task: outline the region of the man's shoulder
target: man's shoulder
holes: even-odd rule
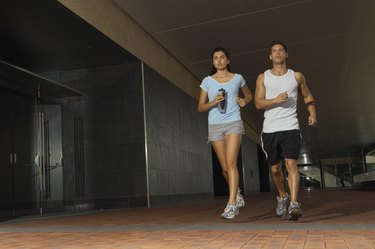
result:
[[[303,77],[303,73],[298,71],[293,71],[295,77],[298,78],[302,78]]]
[[[303,73],[298,71],[293,71],[294,75],[295,78],[298,84],[302,83],[303,81],[304,83],[304,78],[305,80]]]
[[[257,78],[259,79],[263,79],[266,72],[262,72],[264,73],[260,73]]]

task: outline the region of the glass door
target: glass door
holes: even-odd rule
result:
[[[48,211],[58,211],[63,210],[63,176],[62,157],[61,122],[61,105],[50,105],[38,103],[38,99],[31,96],[12,92],[6,89],[0,88],[0,102],[1,106],[0,111],[1,118],[0,125],[0,168],[1,172],[0,177],[0,218],[41,213]]]
[[[63,210],[63,165],[62,150],[61,127],[61,105],[53,105],[41,104],[37,106],[35,114],[35,125],[34,154],[37,179],[37,191],[38,207],[41,213],[51,211],[59,211]]]
[[[0,88],[0,115],[1,119],[0,124],[0,133],[1,137],[0,142],[0,168],[1,172],[0,177],[0,217],[8,217],[13,215],[13,165],[12,134],[12,96],[9,92],[4,90],[5,89]]]
[[[1,106],[0,111],[1,118],[0,125],[1,134],[0,145],[0,165],[1,169],[0,180],[0,217],[7,217],[33,213],[37,212],[36,188],[35,181],[36,177],[34,167],[32,154],[33,138],[33,124],[34,98],[27,95],[17,93],[1,88],[0,91],[0,102]]]
[[[13,116],[13,189],[14,207],[15,215],[32,213],[36,213],[36,196],[35,171],[32,154],[32,149],[34,136],[33,131],[33,126],[34,104],[35,100],[33,97],[20,95],[13,95],[13,102],[12,110]]]
[[[1,117],[0,124],[0,218],[33,213],[41,213],[48,210],[63,210],[63,170],[61,128],[61,105],[63,98],[74,96],[83,96],[83,93],[64,86],[27,70],[0,60],[0,113]]]

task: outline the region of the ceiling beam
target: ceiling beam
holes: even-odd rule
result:
[[[199,88],[200,80],[196,77],[178,60],[162,46],[146,31],[138,24],[119,6],[112,0],[57,0],[63,5],[91,25],[152,68],[172,83],[197,100],[199,95],[200,87]],[[251,122],[245,122],[245,129],[246,135],[260,145],[260,135],[258,131],[252,127]]]

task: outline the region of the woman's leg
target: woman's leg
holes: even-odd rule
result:
[[[229,196],[229,203],[234,204],[236,203],[236,200],[239,183],[239,175],[237,165],[237,161],[241,140],[241,135],[239,134],[229,134],[225,136],[225,151],[226,167],[228,174]]]
[[[226,147],[225,140],[220,140],[218,141],[212,141],[211,143],[213,147],[217,157],[221,166],[223,175],[227,183],[228,183],[228,173],[226,163],[226,151],[225,153]]]

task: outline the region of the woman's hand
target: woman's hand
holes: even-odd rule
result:
[[[213,107],[214,106],[218,103],[226,99],[225,98],[221,93],[218,93],[217,95],[212,102],[213,103]]]
[[[239,98],[238,97],[237,102],[240,107],[242,107],[246,106],[246,103],[245,99],[241,98]]]

